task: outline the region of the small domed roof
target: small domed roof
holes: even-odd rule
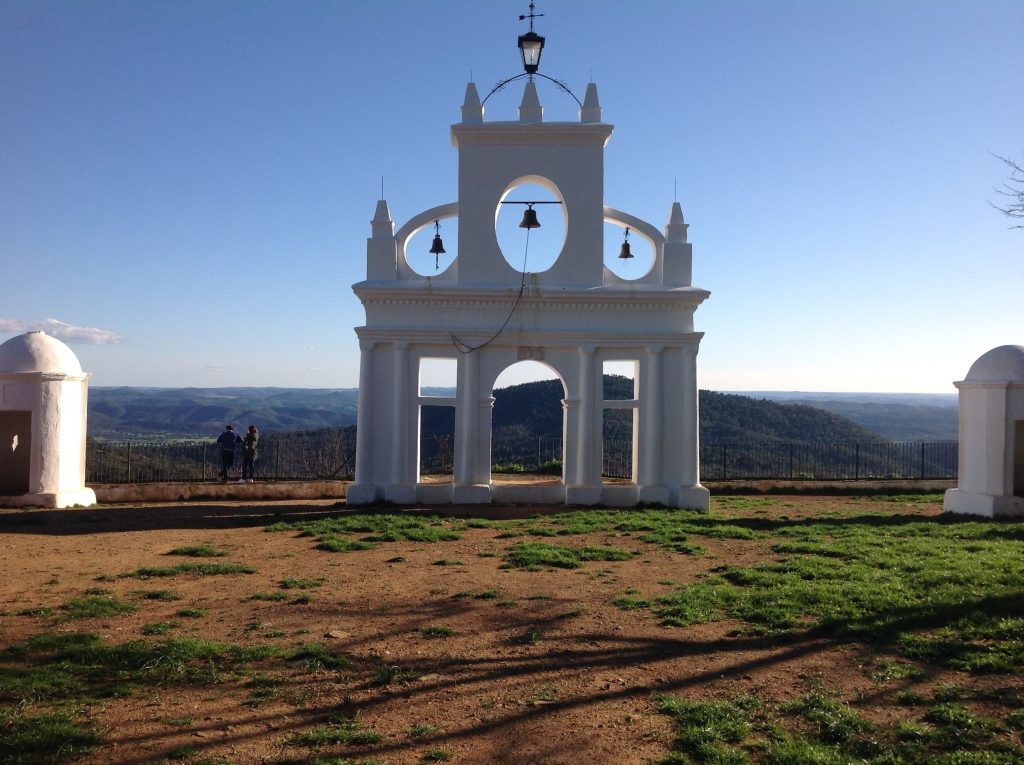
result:
[[[971,367],[964,382],[991,383],[1024,383],[1024,346],[1018,345],[1003,345],[995,348],[987,352],[977,359]]]
[[[0,345],[0,373],[23,373],[27,372],[81,376],[83,371],[77,356],[66,344],[40,331],[33,331],[14,337]]]

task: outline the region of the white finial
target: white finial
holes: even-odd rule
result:
[[[688,226],[685,222],[682,210],[680,203],[677,201],[672,204],[669,221],[665,228],[665,235],[668,242],[685,243],[687,240],[687,232]]]
[[[543,108],[540,102],[534,81],[531,80],[526,83],[522,100],[519,109],[519,121],[526,123],[538,123],[543,121]]]
[[[389,208],[386,200],[382,198],[377,202],[374,216],[371,223],[372,238],[389,237],[393,236],[393,222],[391,218]]]
[[[461,108],[462,118],[463,123],[483,123],[483,108],[474,82],[470,81],[467,85],[464,102]]]
[[[580,110],[580,121],[583,123],[601,123],[601,107],[599,101],[597,87],[595,83],[591,82],[587,86],[586,92],[582,108]]]

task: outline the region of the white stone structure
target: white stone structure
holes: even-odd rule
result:
[[[451,140],[459,155],[458,200],[419,213],[395,231],[386,200],[378,202],[367,247],[367,278],[352,287],[366,309],[366,325],[356,329],[361,347],[356,475],[347,495],[350,505],[383,500],[399,503],[555,502],[628,506],[641,502],[707,510],[710,494],[699,482],[697,354],[702,333],[694,331],[693,314],[710,293],[691,285],[691,250],[681,207],[673,202],[664,234],[648,222],[604,204],[604,149],[614,126],[603,123],[596,85],[590,83],[577,122],[545,122],[534,82],[526,83],[517,121],[487,121],[474,83],[468,84],[460,123],[451,126]],[[490,467],[492,388],[501,371],[521,360],[538,360],[555,371],[563,384],[563,480],[553,486],[492,485]],[[525,182],[547,188],[561,204],[566,230],[564,244],[554,265],[539,273],[520,274],[503,256],[496,235],[497,210],[510,191]],[[419,480],[420,411],[426,405],[455,407],[454,483],[430,486]],[[458,253],[452,265],[435,277],[420,276],[410,267],[405,251],[411,236],[438,220],[458,217]],[[602,410],[629,409],[633,412],[633,481],[625,486],[602,483]],[[650,270],[632,281],[619,278],[604,265],[604,222],[626,227],[649,243],[654,254]],[[457,359],[457,393],[449,399],[422,396],[418,383],[423,359]],[[602,370],[605,361],[633,362],[635,394],[632,400],[603,401]],[[542,208],[548,221],[558,207]]]
[[[958,488],[946,491],[943,508],[950,512],[975,514],[988,517],[1003,516],[1024,516],[1024,345],[1005,345],[993,349],[982,355],[971,367],[965,379],[955,384],[959,392],[959,433]]]
[[[42,332],[30,332],[11,339],[0,345],[0,505],[39,505],[47,507],[91,506],[97,502],[93,489],[85,488],[85,441],[89,374],[84,373],[76,356],[68,346]]]

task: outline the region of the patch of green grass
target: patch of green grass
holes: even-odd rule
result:
[[[131,613],[136,610],[136,606],[107,595],[85,595],[87,596],[72,599],[59,608],[71,619],[98,618]]]
[[[519,604],[513,599],[509,599],[501,599],[496,601],[494,605],[498,608],[511,608],[516,606]]]
[[[204,684],[215,681],[222,671],[231,671],[246,664],[278,656],[282,651],[275,646],[238,646],[191,638],[171,638],[154,643],[139,640],[118,644],[107,643],[95,633],[44,633],[28,639],[8,649],[0,662],[0,700],[16,702],[28,700],[98,698],[127,695],[133,686],[170,683]]]
[[[194,557],[224,557],[228,555],[227,551],[220,550],[213,547],[209,544],[205,544],[178,547],[171,550],[165,554],[170,555]]]
[[[146,600],[153,600],[165,602],[177,601],[182,599],[181,595],[170,590],[139,590],[132,593],[135,597]]]
[[[324,585],[325,579],[323,578],[312,579],[304,578],[289,578],[280,581],[279,586],[283,589],[298,589],[305,590],[318,588]]]
[[[423,674],[416,670],[404,668],[399,665],[393,665],[381,664],[369,684],[376,686],[388,686],[394,684],[405,685],[414,680],[418,679]]]
[[[327,536],[322,538],[316,548],[330,552],[352,552],[372,549],[373,545],[368,542],[340,537]]]
[[[346,669],[352,666],[351,660],[346,656],[340,653],[333,652],[322,643],[312,642],[301,645],[286,656],[289,662],[302,662],[305,666],[306,670],[311,672],[329,669]]]
[[[610,546],[590,546],[579,548],[562,546],[539,542],[526,542],[513,545],[504,556],[507,566],[529,570],[539,570],[542,566],[573,569],[581,567],[585,561],[604,561],[627,560],[633,557],[633,553]]]
[[[286,601],[290,596],[285,592],[281,591],[269,592],[258,592],[248,596],[243,601]]]
[[[773,550],[781,559],[748,567],[722,566],[713,575],[655,600],[655,609],[665,624],[686,625],[722,619],[737,619],[767,631],[809,630],[820,635],[865,640],[878,644],[894,644],[909,658],[973,672],[1015,672],[1024,666],[1024,619],[1019,616],[1019,593],[1024,587],[1024,569],[1014,563],[1024,556],[1024,541],[1013,526],[945,517],[866,515],[790,524],[766,520],[757,522],[775,525]]]
[[[312,595],[304,592],[291,599],[289,602],[292,605],[306,605],[311,603],[315,600]]]
[[[155,622],[144,625],[140,630],[143,635],[152,636],[165,634],[181,626],[179,622]]]
[[[0,710],[0,759],[7,763],[53,763],[80,757],[101,744],[101,736],[93,729],[84,727],[66,712],[48,712],[40,714],[29,714],[18,708]]]
[[[495,590],[489,589],[472,596],[474,599],[483,600],[491,600],[500,598],[500,593]]]
[[[461,524],[436,516],[412,515],[401,511],[384,508],[376,512],[348,513],[332,518],[286,524],[275,524],[267,528],[268,531],[295,530],[303,536],[317,537],[318,548],[334,552],[347,552],[371,548],[375,543],[401,541],[425,542],[429,543],[458,540],[461,536],[453,530],[453,526]],[[360,540],[352,540],[345,535],[364,534]]]
[[[144,579],[179,576],[185,574],[194,574],[200,576],[225,575],[243,575],[256,573],[256,569],[246,565],[235,563],[181,563],[173,566],[162,567],[154,566],[141,567],[133,571],[120,574],[117,578],[129,578]]]
[[[840,744],[848,742],[871,729],[871,725],[861,716],[848,706],[819,694],[810,694],[782,706],[781,710],[786,713],[798,716],[816,726],[818,737],[826,743]]]
[[[639,610],[648,609],[652,606],[650,600],[627,597],[620,597],[612,600],[613,605],[623,610]]]
[[[245,683],[245,687],[249,690],[249,694],[244,703],[248,706],[253,707],[263,703],[276,697],[278,689],[281,683],[280,679],[274,678],[257,672],[249,681]]]
[[[417,632],[422,636],[429,639],[443,638],[452,636],[456,633],[453,629],[446,626],[436,625],[430,625],[417,628]]]
[[[691,758],[698,762],[737,763],[746,761],[743,752],[736,748],[743,740],[750,729],[749,715],[752,704],[744,700],[734,702],[716,701],[696,701],[662,696],[658,701],[658,711],[672,717],[676,731],[675,750],[686,755],[687,760],[676,760],[683,763]]]
[[[174,615],[180,618],[202,618],[207,614],[208,609],[196,607],[186,607],[177,610]]]
[[[885,660],[878,662],[877,667],[874,671],[870,673],[870,678],[877,683],[882,683],[895,680],[916,679],[921,677],[923,673],[917,666],[904,662],[897,662]]]
[[[460,566],[465,565],[463,561],[448,559],[439,559],[432,564],[438,566]]]
[[[43,617],[47,617],[55,615],[55,611],[52,607],[36,606],[20,610],[16,612],[16,616]]]
[[[432,735],[438,731],[437,726],[426,724],[418,724],[410,727],[408,733],[409,736],[413,738],[418,738]]]
[[[360,723],[353,719],[347,718],[338,718],[325,725],[319,725],[309,731],[296,734],[288,740],[289,744],[316,748],[331,745],[345,744],[362,745],[376,744],[383,740],[383,734],[363,727]]]

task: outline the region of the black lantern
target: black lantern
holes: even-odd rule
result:
[[[435,235],[433,239],[432,245],[429,251],[431,254],[435,254],[435,270],[439,270],[439,254],[443,254],[447,251],[443,248],[443,243],[439,233],[439,221],[435,219]]]
[[[518,37],[518,46],[520,50],[525,72],[531,75],[538,71],[545,38],[533,32],[533,19],[545,14],[535,14],[535,4],[531,0],[529,14],[519,16],[520,21],[529,19],[530,25],[529,32]]]
[[[518,36],[518,46],[521,52],[522,59],[525,72],[529,74],[533,74],[537,72],[539,68],[539,64],[544,44],[545,38],[531,31],[526,34]]]
[[[628,227],[625,230],[624,240],[619,253],[618,258],[621,259],[626,260],[634,258],[634,256],[631,252],[631,248],[628,239],[630,231]]]

